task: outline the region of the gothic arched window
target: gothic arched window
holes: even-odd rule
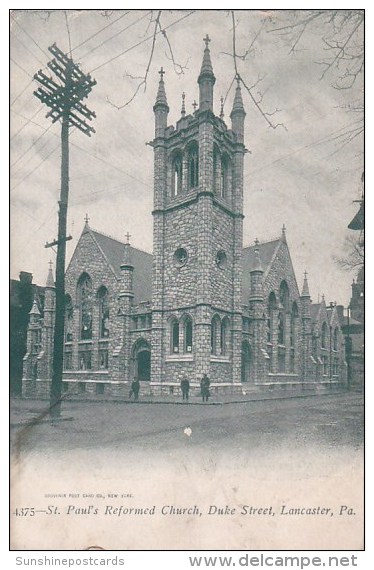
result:
[[[267,339],[268,343],[272,343],[272,333],[273,329],[274,313],[277,307],[277,303],[275,293],[271,292],[269,296],[268,303],[268,309],[267,330]]]
[[[174,156],[172,163],[172,197],[179,195],[182,191],[183,168],[182,167],[182,156],[180,152],[177,152]]]
[[[99,338],[105,338],[109,336],[109,298],[108,291],[105,286],[101,286],[98,291],[97,296],[99,308]]]
[[[226,317],[222,320],[221,325],[221,343],[220,341],[221,349],[221,353],[222,355],[226,355],[228,354],[229,346],[229,319]]]
[[[220,167],[220,153],[218,148],[217,145],[214,145],[213,152],[213,192],[218,195],[222,194],[221,193],[221,189],[220,186],[221,182]]]
[[[199,176],[199,158],[198,145],[195,143],[190,146],[188,153],[188,188],[195,188],[198,186]]]
[[[321,341],[321,347],[323,348],[327,348],[327,344],[328,328],[326,322],[323,322],[322,328]]]
[[[292,306],[291,316],[290,337],[290,345],[291,347],[295,347],[296,339],[296,328],[298,316],[298,308],[296,303],[294,302]]]
[[[221,160],[221,185],[220,183],[221,190],[220,194],[223,198],[227,198],[228,193],[229,189],[229,178],[230,162],[228,157],[227,156],[223,156]]]
[[[338,327],[335,327],[334,332],[333,344],[333,348],[336,352],[338,349]]]
[[[71,297],[67,294],[65,297],[65,341],[70,343],[73,339],[73,306]]]
[[[279,296],[281,309],[282,309],[286,312],[290,311],[289,310],[289,289],[286,281],[282,281],[280,287]]]
[[[80,315],[80,340],[87,340],[92,339],[92,319],[93,303],[92,282],[90,276],[84,272],[79,279],[78,284],[78,299]]]
[[[170,322],[171,340],[171,353],[179,353],[179,323],[177,319],[172,319],[171,324]]]
[[[285,344],[284,325],[284,316],[282,312],[279,312],[278,317],[278,344],[284,345]]]
[[[212,354],[217,355],[220,344],[221,323],[220,319],[218,315],[215,315],[212,320],[211,327],[211,350]]]
[[[192,320],[190,317],[186,317],[184,321],[184,352],[189,353],[193,352],[192,351],[193,335],[193,331]]]

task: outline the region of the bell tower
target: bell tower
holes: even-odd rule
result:
[[[182,95],[181,117],[174,126],[167,126],[168,108],[163,72],[161,68],[156,102],[153,108],[155,116],[155,137],[151,144],[154,149],[154,253],[153,276],[151,382],[154,392],[172,393],[183,377],[187,377],[193,387],[198,385],[204,372],[210,377],[212,388],[232,391],[233,386],[240,386],[241,376],[242,301],[241,280],[241,263],[242,251],[244,127],[245,114],[238,77],[231,117],[231,129],[224,123],[222,106],[220,116],[214,114],[214,85],[216,81],[210,55],[210,38],[206,36],[201,70],[197,80],[199,88],[199,107],[188,114],[186,110],[185,94]]]

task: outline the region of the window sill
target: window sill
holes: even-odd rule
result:
[[[181,354],[180,353],[176,354],[168,355],[165,359],[166,362],[179,362],[177,361],[184,362],[190,362],[194,360],[193,354],[192,353],[186,354]]]
[[[211,362],[224,363],[229,363],[231,362],[229,357],[222,355],[220,356],[216,355],[212,355],[210,356],[210,360]]]

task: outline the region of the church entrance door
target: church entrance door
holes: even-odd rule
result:
[[[241,381],[244,382],[249,382],[250,380],[251,364],[251,348],[248,342],[244,341],[242,344],[241,367]]]
[[[151,375],[151,357],[150,346],[145,340],[141,340],[135,344],[134,351],[134,377],[141,381],[150,381]]]

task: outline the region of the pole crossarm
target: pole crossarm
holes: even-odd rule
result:
[[[54,57],[47,65],[50,70],[54,73],[55,77],[49,77],[41,70],[33,77],[40,85],[34,92],[35,96],[51,110],[45,116],[55,122],[65,117],[68,121],[69,127],[74,126],[88,136],[95,132],[94,128],[87,123],[97,116],[95,112],[91,111],[86,105],[82,103],[83,99],[87,98],[96,82],[91,76],[83,73],[70,57],[68,57],[54,44],[48,48]]]

